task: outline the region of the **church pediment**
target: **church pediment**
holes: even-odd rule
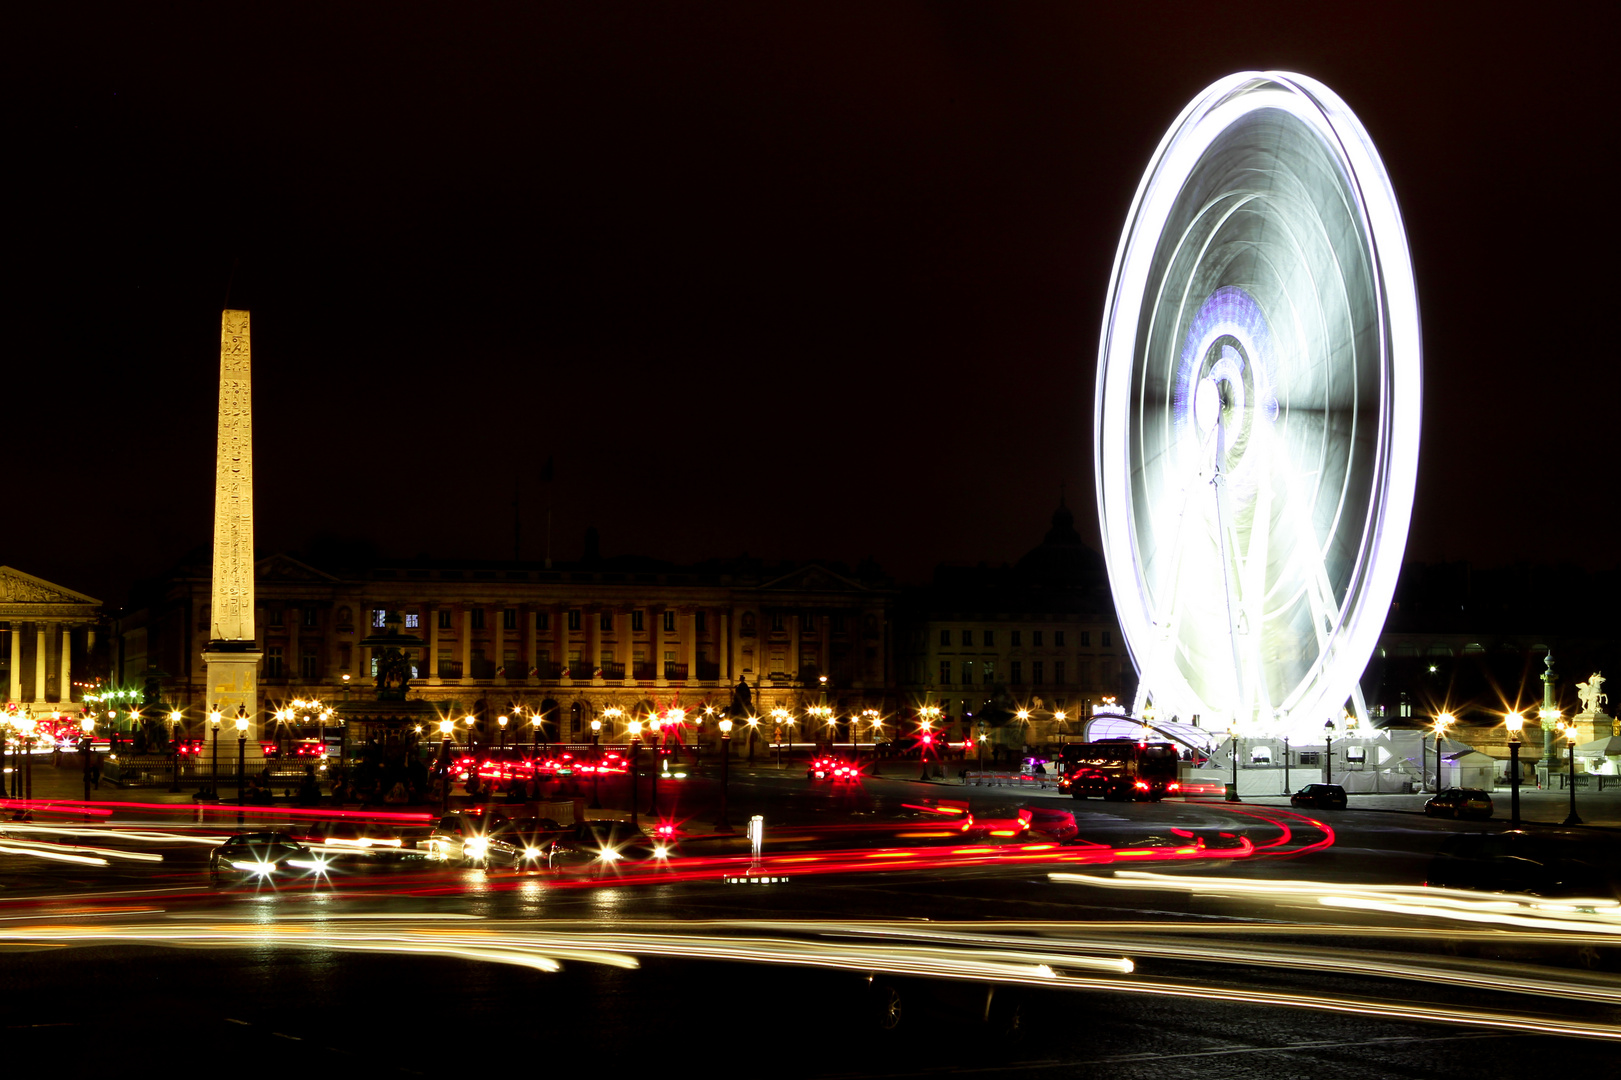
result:
[[[771,581],[759,585],[760,591],[797,592],[857,592],[866,591],[864,586],[841,575],[818,565],[799,568]]]
[[[0,566],[0,604],[101,605],[100,600],[23,572],[8,566]]]
[[[255,564],[255,580],[326,582],[337,581],[337,578],[284,554],[276,554],[260,560]]]

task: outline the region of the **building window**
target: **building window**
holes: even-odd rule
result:
[[[1083,647],[1090,647],[1091,644],[1089,631],[1082,631],[1080,634],[1080,645]],[[1057,643],[1062,644],[1061,640]]]
[[[1039,630],[1034,630],[1032,633],[1032,645],[1035,647],[1043,647],[1043,631]]]
[[[370,659],[370,676],[374,678],[378,675],[379,659],[374,652]]]
[[[1037,660],[1032,662],[1031,666],[1032,672],[1032,683],[1037,686],[1043,685],[1044,671],[1044,662]]]
[[[644,612],[640,610],[636,610],[631,613],[631,627],[633,632],[644,632]]]
[[[538,611],[536,614],[536,630],[544,632],[549,630],[549,612],[545,611]]]
[[[283,675],[283,649],[278,646],[267,647],[265,661],[265,671],[267,679],[280,679]]]
[[[1078,674],[1081,688],[1086,691],[1093,690],[1092,679],[1092,666],[1090,662],[1083,660],[1078,663]],[[1059,680],[1062,681],[1062,665],[1055,665]]]
[[[302,652],[300,663],[300,672],[301,678],[307,681],[315,681],[319,679],[319,661],[318,652],[307,649]]]
[[[318,610],[313,607],[306,607],[301,610],[302,620],[302,625],[307,628],[312,628],[317,626],[318,620]]]
[[[771,632],[784,632],[784,616],[780,613],[773,613],[771,617]]]
[[[677,660],[677,655],[675,651],[664,651],[664,660],[666,664],[674,664]]]
[[[990,630],[983,631],[983,646],[988,647],[994,647],[994,631]]]
[[[961,633],[961,644],[966,647],[971,647],[973,644],[973,632],[970,630],[963,630]]]
[[[1065,685],[1065,665],[1063,661],[1055,661],[1053,666],[1054,670],[1054,676],[1053,680],[1056,685]]]
[[[485,629],[485,610],[481,607],[475,607],[470,610],[471,622],[471,628],[474,630],[481,630]]]
[[[951,631],[948,629],[942,629],[940,632],[940,646],[950,646],[951,642]]]
[[[1320,764],[1320,753],[1316,751],[1300,751],[1298,757],[1300,758],[1298,763],[1302,766],[1315,766]]]
[[[770,658],[770,673],[774,676],[782,675],[785,671],[785,656],[780,653],[773,653]]]
[[[1011,639],[1011,645],[1014,647],[1020,647],[1022,643],[1021,638],[1022,638],[1021,631],[1017,630],[1010,631]]]
[[[983,661],[983,682],[987,685],[993,684],[995,680],[994,661]]]
[[[813,614],[806,614],[801,616],[801,628],[802,632],[808,634],[816,632],[816,616]]]
[[[971,685],[975,682],[974,675],[974,661],[963,661],[961,666],[962,674],[962,682],[966,685]]]
[[[943,660],[939,662],[940,675],[939,678],[941,685],[949,685],[952,683],[951,672],[951,661],[947,660]]]
[[[419,615],[416,613],[406,613],[404,616],[404,627],[407,629],[416,629],[420,627]]]
[[[371,616],[371,626],[374,628],[384,628],[386,625],[386,609],[380,608],[372,609]]]
[[[269,611],[269,626],[279,628],[284,625],[284,613],[282,609],[278,608],[274,608]]]
[[[1022,684],[1022,662],[1013,660],[1010,664],[1010,679],[1013,684]]]
[[[602,632],[609,633],[613,632],[614,619],[613,612],[599,612],[599,627]]]
[[[604,668],[610,667],[614,661],[614,651],[609,649],[600,650],[599,657],[599,665]]]
[[[662,619],[663,631],[666,633],[673,633],[676,629],[676,611],[667,610],[662,613]]]
[[[352,666],[352,646],[345,644],[339,646],[339,665],[342,670],[351,670]]]
[[[1054,647],[1065,647],[1065,631],[1061,630],[1054,631]]]
[[[508,608],[502,610],[502,624],[503,630],[515,630],[518,628],[517,617],[517,610]]]
[[[580,609],[572,609],[567,612],[567,629],[570,631],[580,631],[582,623],[582,615]]]
[[[1111,647],[1111,633],[1106,630],[1101,632],[1101,647]]]
[[[437,627],[441,630],[447,630],[452,629],[452,612],[447,609],[442,609],[437,612]]]
[[[707,631],[706,612],[700,610],[695,613],[695,631],[698,633],[703,633]]]

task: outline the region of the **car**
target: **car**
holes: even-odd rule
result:
[[[515,827],[513,821],[499,811],[476,808],[446,814],[439,820],[427,842],[427,858],[469,866],[499,866],[516,867],[539,861],[540,853]]]
[[[835,782],[858,780],[860,775],[859,767],[852,762],[830,756],[823,756],[812,760],[807,771],[807,779],[816,780],[827,780]]]
[[[1331,810],[1345,809],[1347,805],[1347,797],[1343,786],[1333,784],[1311,783],[1290,796],[1290,802],[1292,807]]]
[[[416,854],[416,839],[391,826],[354,821],[318,822],[301,838],[304,842],[321,848],[321,854],[329,858],[338,855],[355,855],[396,858]]]
[[[1489,819],[1493,816],[1493,803],[1490,795],[1482,789],[1447,788],[1425,802],[1424,811],[1426,816],[1434,817],[1447,816],[1456,819],[1466,818]]]
[[[246,878],[257,881],[288,880],[322,874],[327,868],[327,861],[284,832],[258,831],[233,835],[209,854],[210,875],[217,881],[230,877]]]
[[[585,821],[548,838],[543,849],[548,868],[586,867],[601,871],[609,869],[622,862],[644,862],[666,858],[671,854],[672,838],[653,838],[625,822]]]

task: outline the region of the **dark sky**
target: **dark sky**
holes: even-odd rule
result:
[[[937,562],[1011,561],[1039,539],[1063,483],[1084,535],[1096,536],[1091,456],[1092,389],[1105,288],[1126,209],[1152,149],[1183,105],[1218,76],[1246,68],[1289,68],[1324,80],[1358,113],[1385,159],[1409,229],[1425,326],[1425,430],[1410,557],[1614,563],[1617,358],[1614,345],[1615,39],[1590,8],[1380,5],[1126,4],[1101,13],[1087,4],[543,4],[295,5],[63,6],[46,22],[11,21],[3,81],[6,122],[6,514],[0,561],[110,600],[210,537],[218,314],[226,299],[254,313],[258,539],[261,549],[303,549],[317,533],[373,538],[394,556],[510,557],[513,479],[522,480],[526,558],[542,556],[545,500],[538,469],[555,456],[553,554],[576,558],[586,524],[601,528],[603,554],[875,559],[902,580],[922,580]]]

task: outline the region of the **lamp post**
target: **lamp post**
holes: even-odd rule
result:
[[[640,746],[641,720],[631,719],[627,726],[630,738],[631,761],[629,770],[631,813],[631,823],[633,830],[639,828],[637,812],[637,770],[638,754]]]
[[[209,714],[209,723],[213,733],[211,757],[211,770],[208,797],[217,802],[219,797],[218,792],[218,749],[219,737],[222,724],[222,714],[217,704],[211,707]]]
[[[183,711],[175,709],[168,714],[171,736],[172,778],[170,793],[179,793],[181,789],[179,776],[180,770],[180,748],[179,743],[180,733],[183,729]]]
[[[652,765],[650,785],[651,791],[649,809],[650,815],[656,815],[658,811],[657,798],[659,774],[662,766],[661,749],[661,720],[656,713],[649,720],[647,725],[650,733],[650,743],[654,758]]]
[[[1439,793],[1442,786],[1441,741],[1445,731],[1455,723],[1455,717],[1447,711],[1438,715],[1433,725],[1435,740],[1436,769],[1435,778],[1435,791]],[[1421,735],[1421,769],[1424,773],[1421,786],[1427,790],[1428,779],[1426,759],[1424,755],[1423,740]]]
[[[243,706],[239,705],[236,720],[236,727],[238,732],[239,750],[237,783],[239,808],[245,805],[245,788],[244,784],[245,762],[245,750],[249,721]]]
[[[83,782],[84,800],[87,804],[90,800],[91,786],[91,773],[90,762],[95,722],[93,715],[85,715],[80,721],[82,736],[81,746],[82,750]]]
[[[1229,726],[1228,732],[1230,740],[1229,753],[1231,761],[1232,779],[1225,796],[1225,801],[1232,802],[1241,801],[1238,792],[1238,763],[1239,751],[1236,724]]]
[[[599,741],[602,724],[601,718],[593,717],[590,723],[592,734],[592,756],[593,760],[592,775],[592,800],[590,804],[590,809],[601,809],[599,797],[599,783],[601,763]]]
[[[1574,719],[1562,730],[1568,741],[1568,760],[1569,814],[1562,824],[1566,826],[1580,825],[1583,823],[1576,810],[1576,776],[1574,758],[1574,752],[1578,737],[1578,727]],[[1553,711],[1557,722],[1557,709]]]
[[[498,757],[504,756],[504,739],[505,731],[509,722],[509,717],[506,715],[501,715],[497,717],[498,729]]]
[[[1516,710],[1505,715],[1505,726],[1507,730],[1510,759],[1511,803],[1511,828],[1518,828],[1520,824],[1519,769],[1519,755],[1524,717]]]
[[[733,830],[729,823],[728,810],[728,798],[730,743],[733,721],[728,717],[723,717],[718,724],[721,734],[722,768],[722,783],[720,816],[715,823],[716,832],[730,834]]]
[[[930,748],[933,742],[932,726],[934,722],[934,718],[938,713],[938,708],[931,705],[925,707],[921,710],[920,727],[920,780],[927,781],[931,779],[928,758]]]
[[[451,779],[450,772],[450,742],[454,728],[454,720],[447,718],[440,720],[441,745],[439,759],[441,782],[441,813],[448,812]]]
[[[1335,731],[1334,721],[1331,717],[1324,725],[1325,742],[1324,767],[1324,784],[1332,784],[1332,737]]]
[[[748,763],[752,766],[755,761],[755,748],[759,727],[759,718],[753,715],[746,717],[745,722],[747,726],[747,745]]]
[[[38,724],[30,711],[25,712],[18,726],[23,739],[24,762],[23,767],[23,798],[32,801],[32,742]]]

